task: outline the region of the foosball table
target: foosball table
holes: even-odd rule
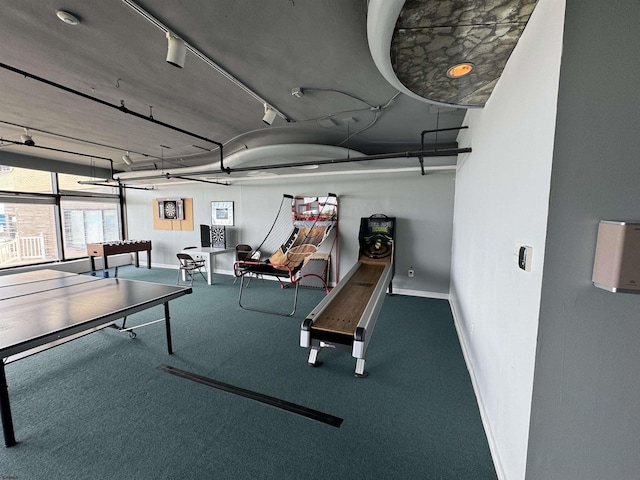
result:
[[[147,268],[151,269],[151,241],[143,240],[124,240],[126,241],[95,243],[91,243],[87,244],[87,252],[89,256],[92,273],[96,271],[95,264],[95,257],[103,257],[103,268],[105,272],[108,270],[108,256],[113,255],[127,253],[134,253],[135,262],[135,266],[139,268],[139,251],[147,251]]]

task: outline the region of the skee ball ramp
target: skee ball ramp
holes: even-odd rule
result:
[[[318,356],[322,348],[332,348],[344,351],[349,351],[356,360],[355,376],[365,377],[365,354],[384,300],[387,287],[392,294],[392,280],[394,272],[394,245],[395,219],[381,215],[375,215],[371,217],[361,219],[359,238],[360,245],[359,260],[338,284],[303,321],[301,328],[300,345],[305,348],[311,347],[308,363],[313,366],[319,366]]]

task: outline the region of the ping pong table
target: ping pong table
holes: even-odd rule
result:
[[[158,305],[164,304],[164,318],[125,329],[123,324],[119,329],[132,333],[133,329],[154,323],[164,321],[165,325],[168,353],[172,354],[172,345],[168,302],[191,292],[192,288],[113,278],[106,278],[74,274],[52,270],[39,270],[0,277],[0,359],[0,410],[6,448],[16,444],[5,371],[5,364],[115,324],[116,320]]]

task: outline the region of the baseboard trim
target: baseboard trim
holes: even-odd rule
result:
[[[440,299],[449,300],[449,294],[447,293],[414,290],[404,289],[400,289],[393,287],[393,293],[400,295],[420,297],[427,298]]]
[[[468,347],[466,339],[462,333],[459,310],[456,305],[455,296],[450,296],[449,301],[454,321],[455,327],[465,362],[467,367],[478,404],[481,419],[488,443],[497,476],[499,480],[505,480],[506,478],[494,435],[489,422],[487,410],[480,391],[475,373],[474,367],[471,361]]]
[[[393,294],[428,298],[449,300],[450,296],[448,293],[414,290],[398,288],[393,287]],[[178,266],[175,264],[161,264],[153,263],[151,267],[172,269],[177,270]],[[234,274],[233,270],[218,269],[214,269],[213,273],[216,274],[233,276]],[[264,279],[276,281],[279,279],[265,274]],[[331,287],[335,287],[333,281],[329,286]]]

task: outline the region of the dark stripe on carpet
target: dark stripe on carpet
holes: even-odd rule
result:
[[[321,422],[337,428],[341,426],[343,419],[335,416],[302,406],[280,399],[248,390],[222,382],[164,364],[160,364],[157,369],[195,382],[248,398]]]

